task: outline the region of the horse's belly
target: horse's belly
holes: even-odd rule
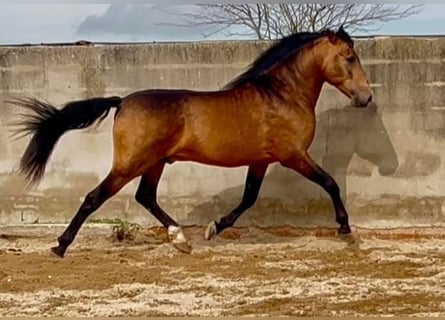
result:
[[[238,167],[260,162],[271,162],[273,161],[272,157],[262,150],[253,150],[247,147],[238,146],[237,148],[216,148],[196,149],[182,150],[171,157],[170,158],[174,161],[190,161],[210,165],[225,167]]]

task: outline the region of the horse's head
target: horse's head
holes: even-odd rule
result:
[[[337,88],[353,101],[355,107],[366,107],[372,100],[372,91],[368,79],[357,54],[354,50],[353,42],[349,35],[341,27],[337,32],[327,31],[326,41],[320,42],[319,50],[322,50],[322,70],[324,75],[325,81]]]

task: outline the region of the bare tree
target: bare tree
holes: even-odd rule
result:
[[[393,20],[401,19],[420,12],[422,5],[363,4],[208,4],[204,5],[197,5],[197,11],[193,13],[187,13],[184,18],[187,26],[206,27],[205,36],[210,36],[223,31],[227,36],[241,36],[254,37],[261,40],[280,38],[294,32],[307,31],[316,31],[326,28],[331,28],[335,29],[342,25],[351,32],[358,31],[374,31],[379,29],[379,24]]]

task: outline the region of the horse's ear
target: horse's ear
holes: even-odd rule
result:
[[[344,26],[345,25],[341,25],[337,32],[336,33],[337,37],[342,40],[346,42],[352,47],[354,46],[353,40],[352,39],[349,34],[345,31]]]
[[[337,32],[337,33],[341,34],[342,33],[346,33],[344,29],[344,25],[342,24],[339,28]]]
[[[328,31],[327,34],[329,40],[332,44],[336,44],[338,40],[337,36],[334,32],[330,31]]]

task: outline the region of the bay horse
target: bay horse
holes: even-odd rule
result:
[[[197,91],[174,89],[157,89],[134,92],[124,97],[100,97],[68,102],[61,110],[48,103],[31,98],[18,98],[7,102],[24,108],[32,112],[23,114],[16,132],[33,135],[21,158],[20,171],[31,186],[43,178],[46,165],[59,138],[67,131],[86,128],[103,120],[112,108],[117,109],[114,116],[113,139],[114,152],[112,167],[103,181],[87,194],[79,209],[63,233],[58,239],[58,246],[52,247],[52,252],[62,259],[86,219],[106,201],[133,179],[141,177],[135,197],[136,201],[148,210],[166,228],[169,241],[180,251],[191,253],[191,247],[179,224],[157,204],[157,188],[165,165],[180,161],[188,161],[222,167],[248,166],[244,192],[240,204],[218,222],[214,221],[209,224],[205,232],[205,238],[209,239],[234,224],[239,217],[256,202],[268,165],[277,163],[298,173],[322,187],[332,198],[339,235],[352,233],[337,182],[313,160],[307,151],[314,137],[316,123],[315,107],[324,83],[329,83],[351,99],[355,107],[366,107],[372,99],[372,91],[350,35],[342,27],[336,31],[329,30],[296,33],[286,37],[274,44],[257,58],[248,69],[223,88],[216,91]]]

